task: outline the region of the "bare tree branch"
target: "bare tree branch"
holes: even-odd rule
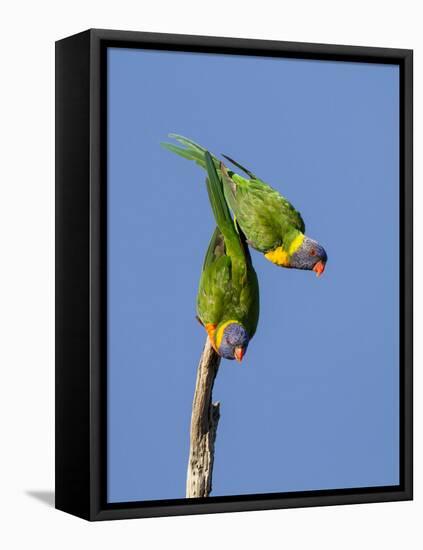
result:
[[[190,448],[186,489],[186,498],[208,497],[212,489],[212,477],[214,458],[214,450],[217,428],[220,415],[220,403],[212,403],[212,392],[215,378],[217,374],[220,362],[220,358],[211,345],[207,337],[198,367],[197,377],[192,409],[190,439]]]

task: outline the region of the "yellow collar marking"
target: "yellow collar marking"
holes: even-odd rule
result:
[[[265,256],[268,260],[277,265],[284,266],[289,266],[290,261],[290,257],[297,251],[302,244],[304,240],[304,236],[301,232],[300,234],[296,236],[292,242],[289,247],[288,252],[287,252],[282,245],[266,253]]]
[[[216,332],[215,336],[215,340],[216,348],[219,349],[223,337],[223,333],[225,329],[228,325],[233,323],[240,324],[237,320],[228,320],[222,324]]]
[[[304,234],[300,233],[294,238],[294,239],[290,245],[289,250],[289,254],[291,257],[293,253],[294,254],[302,244],[304,240]]]
[[[283,246],[279,246],[279,247],[266,253],[265,256],[268,260],[277,265],[284,266],[288,266],[289,264],[289,258],[288,253],[284,250]]]

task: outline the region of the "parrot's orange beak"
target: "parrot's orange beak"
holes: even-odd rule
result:
[[[245,352],[244,348],[240,347],[236,347],[234,351],[234,355],[236,360],[239,362],[241,362],[245,353]]]
[[[325,262],[324,262],[320,260],[320,261],[315,264],[313,268],[313,270],[317,275],[317,277],[320,277],[323,273],[325,269]]]

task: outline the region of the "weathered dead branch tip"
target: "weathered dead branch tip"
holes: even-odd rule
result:
[[[212,489],[212,477],[214,458],[214,452],[217,429],[220,416],[220,402],[212,403],[212,392],[214,383],[220,363],[220,358],[211,345],[209,338],[207,337],[198,367],[192,410],[190,438],[190,446],[186,490],[187,498],[208,497]]]

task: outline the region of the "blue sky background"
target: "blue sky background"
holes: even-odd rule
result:
[[[200,168],[158,146],[170,131],[188,136],[218,154],[223,152],[240,161],[283,193],[303,215],[308,235],[322,242],[330,256],[324,276],[318,280],[313,273],[278,268],[253,251],[253,258],[261,285],[261,316],[259,329],[242,364],[222,360],[213,396],[221,402],[221,418],[218,430],[212,496],[397,484],[399,479],[398,388],[398,290],[399,74],[397,66],[367,64],[111,49],[108,53],[109,79],[108,286],[108,501],[184,498],[189,440],[189,425],[197,365],[206,334],[195,319],[195,300],[202,261],[214,225]]]

